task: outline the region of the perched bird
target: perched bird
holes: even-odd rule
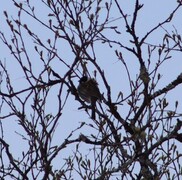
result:
[[[86,77],[88,76],[84,76],[79,80],[79,84],[77,90],[80,97],[80,98],[88,103],[90,103],[92,107],[92,116],[91,114],[92,119],[95,119],[95,113],[96,101],[99,100],[100,102],[102,97],[98,87],[98,84],[95,79],[91,78]]]

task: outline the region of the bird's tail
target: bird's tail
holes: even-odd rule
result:
[[[97,101],[93,100],[91,102],[92,109],[91,118],[95,120],[96,115],[95,114],[96,102]]]

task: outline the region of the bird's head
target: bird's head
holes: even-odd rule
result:
[[[83,83],[87,82],[88,78],[87,76],[82,76],[84,77],[81,77],[79,81],[81,83]]]

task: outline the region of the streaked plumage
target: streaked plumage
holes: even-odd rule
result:
[[[88,76],[84,76],[79,80],[79,84],[77,89],[78,91],[78,93],[81,99],[82,99],[88,103],[91,103],[92,107],[92,118],[95,119],[95,108],[96,102],[97,100],[101,101],[101,97],[102,97],[98,87],[98,84],[95,79],[91,78],[86,77]]]

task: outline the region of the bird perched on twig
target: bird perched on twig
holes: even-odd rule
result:
[[[83,76],[79,81],[79,84],[77,90],[80,97],[80,98],[88,103],[90,103],[92,107],[92,116],[91,114],[92,119],[95,119],[95,114],[96,102],[97,100],[101,101],[102,97],[98,87],[98,84],[94,78],[88,78],[87,76]]]

